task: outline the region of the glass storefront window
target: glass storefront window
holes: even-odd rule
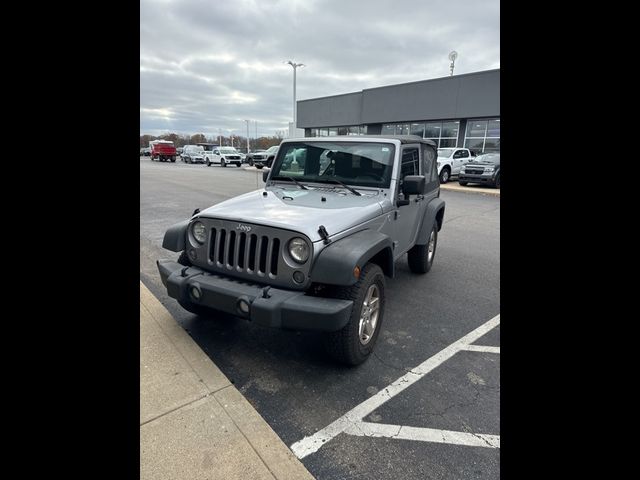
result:
[[[440,138],[439,148],[456,147],[457,145],[457,138]]]
[[[359,129],[359,133],[362,135],[367,135],[367,125],[361,125]]]
[[[498,119],[494,120],[489,120],[488,123],[487,133],[487,137],[500,137],[500,121],[501,120]]]
[[[469,120],[467,124],[467,128],[466,137],[485,137],[487,122],[486,120]]]
[[[484,153],[491,152],[500,152],[500,139],[498,138],[486,138],[484,148]]]
[[[391,124],[384,124],[382,128],[381,134],[384,135],[394,135],[395,133],[395,125]]]
[[[347,135],[348,129],[348,127],[338,127],[338,135]]]
[[[328,129],[328,136],[337,136],[338,132],[338,128],[337,127],[333,127]]]
[[[441,122],[436,122],[438,123],[426,123],[425,128],[425,135],[424,133],[425,138],[439,139],[440,138],[441,126]]]
[[[328,130],[327,128],[322,128],[324,129],[319,129],[319,136],[327,136],[329,135]]]
[[[465,148],[467,148],[474,151],[478,154],[483,152],[484,144],[484,138],[469,138],[465,140]]]
[[[409,133],[409,124],[397,124],[396,127],[395,134],[398,135],[408,135]]]
[[[357,126],[349,126],[351,127],[347,127],[347,135],[354,136],[352,135],[357,135],[359,134],[358,129],[359,131],[359,127]]]
[[[468,121],[466,132],[465,147],[476,151],[476,153],[500,152],[500,118],[492,119],[472,119]]]
[[[410,134],[412,135],[416,135],[420,137],[424,137],[424,124],[414,123],[410,125]]]
[[[459,124],[458,120],[453,122],[443,122],[442,126],[442,130],[441,137],[457,138],[458,134]]]

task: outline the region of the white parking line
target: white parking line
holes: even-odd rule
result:
[[[471,345],[467,345],[462,350],[479,352],[496,353],[500,354],[500,347],[490,346]]]
[[[408,440],[413,440],[469,446],[482,447],[500,448],[500,435],[474,434],[472,433],[417,427],[371,423],[369,422],[357,422],[346,429],[344,433],[357,436],[380,437]]]
[[[290,448],[297,457],[301,459],[317,451],[328,441],[356,424],[362,424],[361,420],[389,400],[420,379],[438,366],[497,326],[500,322],[500,313],[493,318],[431,357],[388,386],[363,402],[321,430],[292,444]]]

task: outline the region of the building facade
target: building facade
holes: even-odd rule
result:
[[[441,147],[466,147],[478,152],[500,152],[500,70],[496,69],[416,82],[366,89],[359,92],[297,101],[297,127],[304,130],[306,137],[345,135],[390,135],[411,134],[434,140]]]

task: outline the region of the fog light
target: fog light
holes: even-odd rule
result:
[[[243,298],[240,298],[237,303],[237,306],[239,311],[244,314],[248,314],[250,311],[250,305],[247,299]]]
[[[192,286],[190,289],[190,293],[192,297],[196,300],[200,300],[201,296],[201,291],[196,286]]]
[[[305,278],[305,276],[303,272],[299,271],[295,271],[293,275],[293,278],[295,282],[300,284],[304,282]]]
[[[197,254],[195,250],[194,249],[190,249],[189,252],[189,256],[192,260],[196,260],[197,256]]]

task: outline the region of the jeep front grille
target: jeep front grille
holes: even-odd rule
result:
[[[223,268],[261,277],[267,276],[272,279],[276,279],[278,274],[278,267],[281,245],[280,239],[271,237],[222,228],[211,228],[211,234],[209,259],[219,268]]]

